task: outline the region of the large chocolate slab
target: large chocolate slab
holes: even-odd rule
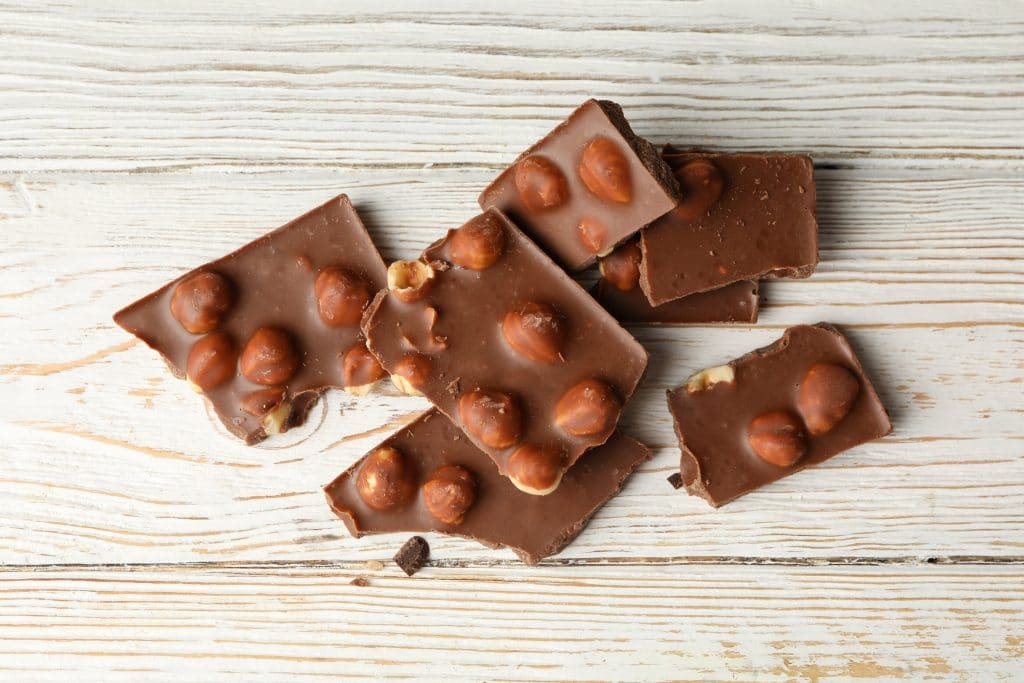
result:
[[[188,377],[195,387],[223,380],[203,392],[226,427],[249,444],[303,422],[310,407],[327,387],[347,387],[359,392],[383,374],[365,348],[358,321],[365,302],[386,285],[386,267],[347,196],[341,195],[228,255],[195,269],[115,314],[114,321],[161,354],[176,377]],[[193,355],[193,373],[188,372],[190,354],[197,343],[210,345],[205,364]],[[350,349],[355,349],[349,360],[358,360],[346,377],[342,359]],[[199,331],[191,334],[172,312],[172,302],[191,328]],[[321,313],[321,300],[333,317],[330,325]],[[254,335],[261,327],[281,331]],[[250,355],[242,349],[255,336]],[[356,298],[328,297],[353,292]],[[241,368],[260,381],[247,379]],[[339,289],[339,276],[347,288]],[[261,339],[268,342],[257,348]]]
[[[818,262],[816,199],[812,162],[807,156],[772,154],[721,154],[678,151],[668,146],[664,156],[680,180],[684,198],[676,208],[650,225],[641,235],[642,253],[641,286],[653,306],[738,281],[780,277],[808,277]]]
[[[479,196],[480,207],[501,209],[559,262],[570,270],[579,270],[593,263],[597,255],[605,253],[675,206],[679,197],[677,184],[671,172],[652,145],[634,134],[618,105],[609,101],[588,100],[543,139],[528,149]]]
[[[621,406],[633,394],[647,367],[647,352],[601,306],[497,210],[489,210],[426,249],[420,262],[407,262],[412,266],[429,262],[433,278],[414,301],[403,301],[404,292],[382,292],[367,310],[363,325],[370,349],[394,378],[415,377],[411,383],[465,432],[476,445],[494,459],[502,473],[511,475],[524,489],[542,492],[557,484],[557,474],[574,463],[587,450],[603,443],[613,432]],[[471,237],[489,234],[501,247],[492,257],[475,264],[470,247],[496,243]],[[543,486],[523,474],[526,469],[545,481]]]
[[[620,490],[624,482],[636,468],[650,457],[650,452],[643,444],[618,433],[567,472],[558,490],[548,496],[534,496],[521,492],[506,478],[500,475],[490,458],[479,450],[439,411],[432,408],[411,424],[395,433],[371,452],[390,447],[402,454],[410,484],[405,502],[387,510],[373,509],[363,500],[357,489],[359,474],[370,456],[362,458],[325,488],[328,503],[355,537],[376,533],[433,531],[473,539],[489,547],[509,547],[525,562],[532,564],[563,549],[581,532],[595,512]],[[424,486],[436,470],[448,466],[460,467],[469,473],[474,502],[467,508],[460,524],[443,523],[431,513],[425,501]]]
[[[767,484],[824,461],[852,447],[882,437],[892,431],[889,416],[845,337],[833,325],[821,324],[788,328],[780,340],[722,366],[695,373],[684,385],[668,392],[668,401],[682,449],[681,468],[682,481],[690,495],[700,496],[716,507]]]

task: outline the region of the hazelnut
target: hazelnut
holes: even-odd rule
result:
[[[323,322],[330,326],[346,326],[357,325],[360,321],[363,310],[371,298],[373,293],[369,284],[362,278],[341,267],[331,266],[321,270],[314,283],[314,290],[317,300],[319,313]]]
[[[229,280],[223,276],[212,272],[199,272],[180,282],[175,288],[170,303],[170,310],[175,319],[191,334],[204,334],[215,330],[234,303],[234,290]]]
[[[348,393],[358,396],[366,395],[371,390],[375,383],[384,377],[386,373],[376,358],[372,355],[363,342],[359,342],[353,346],[345,353],[342,362],[344,389]]]
[[[266,435],[276,435],[287,431],[288,423],[291,417],[292,404],[287,401],[282,401],[262,417],[261,424]]]
[[[253,383],[265,385],[279,385],[284,383],[294,375],[300,364],[299,355],[290,336],[282,330],[272,327],[263,327],[256,330],[246,344],[241,354],[240,367],[243,375]]]
[[[563,394],[555,406],[554,413],[554,421],[565,432],[575,437],[595,436],[610,433],[617,423],[621,408],[621,403],[612,388],[604,382],[596,379],[589,379],[576,384]]]
[[[629,164],[627,159],[613,141],[605,137],[600,136],[593,139],[584,150],[578,168],[579,177],[592,194],[602,199],[619,203],[628,203],[632,197],[632,189]]]
[[[360,497],[369,507],[379,511],[387,511],[403,505],[409,501],[415,492],[414,472],[401,452],[391,446],[381,446],[370,453],[360,468],[355,483],[356,489]]]
[[[405,394],[412,396],[421,396],[423,387],[429,378],[432,368],[431,361],[425,356],[418,354],[407,354],[396,363],[391,374],[392,383]]]
[[[229,336],[223,332],[217,332],[203,337],[193,345],[188,355],[186,365],[186,377],[192,388],[198,391],[209,391],[233,377],[236,371],[237,349]]]
[[[524,159],[517,164],[514,173],[514,181],[522,202],[530,211],[537,212],[557,207],[566,201],[568,193],[565,177],[551,161],[543,156],[533,155]]]
[[[461,525],[467,512],[476,500],[476,483],[472,475],[462,466],[447,465],[439,468],[433,472],[428,480],[421,488],[425,505],[432,516],[442,523],[453,525]]]
[[[724,188],[724,178],[719,168],[710,160],[706,158],[696,158],[675,169],[674,174],[680,184],[683,198],[673,211],[674,216],[682,220],[690,221],[695,220],[705,214],[721,195]]]
[[[600,221],[596,219],[588,217],[583,217],[577,226],[577,236],[581,244],[592,254],[601,254],[606,251],[607,229],[605,225]]]
[[[519,442],[522,425],[522,417],[520,409],[513,398],[507,394],[496,391],[478,389],[464,394],[459,398],[459,415],[465,429],[488,447],[496,449],[508,448]]]
[[[516,487],[525,493],[542,496],[552,493],[559,487],[564,471],[564,452],[560,448],[552,446],[543,447],[531,444],[527,444],[516,449],[508,460],[507,467],[509,478]]]
[[[732,383],[735,379],[735,373],[732,365],[723,365],[709,368],[703,369],[694,373],[686,380],[685,385],[686,390],[690,393],[694,393],[698,391],[703,391],[720,382]]]
[[[284,401],[286,394],[284,387],[269,387],[271,388],[257,390],[242,397],[240,404],[241,408],[246,412],[257,417],[262,417],[280,405]]]
[[[617,249],[606,257],[600,260],[599,267],[602,277],[611,284],[621,291],[631,291],[638,285],[640,276],[641,249],[637,242],[633,241]]]
[[[759,457],[770,464],[780,467],[789,467],[805,455],[807,448],[806,438],[802,426],[796,417],[785,411],[768,412],[752,420],[748,428],[748,441],[750,446]]]
[[[388,267],[387,274],[388,289],[403,302],[410,303],[417,301],[425,296],[433,286],[436,273],[431,266],[421,261],[395,261]]]
[[[554,363],[564,360],[561,352],[564,346],[567,334],[564,319],[552,306],[543,303],[529,302],[508,312],[503,319],[502,332],[507,342],[516,352],[530,360],[547,363]]]
[[[449,235],[448,257],[454,264],[472,270],[481,271],[493,266],[504,252],[506,239],[504,228],[497,217],[488,212],[475,217]]]
[[[798,398],[798,408],[811,435],[817,436],[828,432],[850,412],[860,391],[860,383],[855,375],[841,365],[820,363],[811,367],[801,382]]]

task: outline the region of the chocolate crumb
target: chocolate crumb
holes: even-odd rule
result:
[[[429,557],[429,545],[423,537],[417,536],[413,536],[401,547],[394,557],[395,563],[409,576],[413,576],[426,562]]]
[[[671,474],[667,479],[668,481],[676,490],[682,488],[683,484],[682,475],[678,472]]]
[[[365,587],[369,585],[369,581],[364,577],[360,576],[355,578],[350,581],[350,585],[361,587]]]

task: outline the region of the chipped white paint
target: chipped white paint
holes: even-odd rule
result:
[[[0,5],[0,431],[0,678],[132,680],[236,675],[245,681],[361,676],[459,675],[470,678],[1011,679],[1024,655],[1024,238],[1023,13],[1018,3],[851,3],[783,9],[754,2],[545,4],[530,15],[503,16],[476,3],[446,3],[434,14],[388,0],[352,14],[318,3],[71,8],[58,4]],[[812,279],[764,284],[765,305],[759,325],[635,329],[653,355],[649,379],[626,413],[626,428],[657,448],[655,457],[567,551],[539,569],[523,568],[507,553],[448,538],[431,541],[439,565],[408,581],[389,566],[362,588],[347,585],[369,559],[388,559],[401,537],[352,540],[324,504],[318,487],[427,404],[389,389],[361,398],[331,393],[304,427],[251,449],[238,444],[151,352],[112,325],[112,312],[194,264],[208,260],[342,191],[350,193],[389,259],[406,258],[473,213],[477,191],[514,155],[589,94],[618,98],[640,132],[660,142],[808,151],[818,162],[822,265]],[[894,434],[715,511],[664,482],[678,460],[663,390],[779,336],[786,325],[832,320],[847,329],[894,418]]]

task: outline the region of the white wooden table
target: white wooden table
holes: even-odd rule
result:
[[[338,9],[335,3],[97,3],[93,8],[38,1],[0,6],[0,680],[324,680],[331,677],[518,679],[897,679],[1008,680],[1024,678],[1024,5],[1019,2],[802,2],[786,8],[759,1],[538,3],[532,14],[504,14],[509,3],[447,2],[427,13],[411,2],[380,0],[369,9]],[[252,449],[235,442],[153,353],[111,323],[113,311],[168,280],[343,191],[353,196],[389,258],[407,257],[474,212],[476,192],[504,165],[589,95],[618,99],[639,132],[656,142],[808,152],[817,160],[822,262],[813,279],[768,284],[759,325],[635,329],[654,358],[649,380],[626,414],[627,430],[656,447],[656,455],[567,551],[535,568],[469,542],[432,536],[433,564],[409,580],[388,559],[404,536],[351,539],[324,503],[319,487],[427,404],[388,393],[358,400],[332,393],[306,427]],[[787,325],[821,320],[839,323],[851,335],[894,418],[894,434],[717,510],[666,485],[679,459],[662,394],[692,371],[774,340]]]

